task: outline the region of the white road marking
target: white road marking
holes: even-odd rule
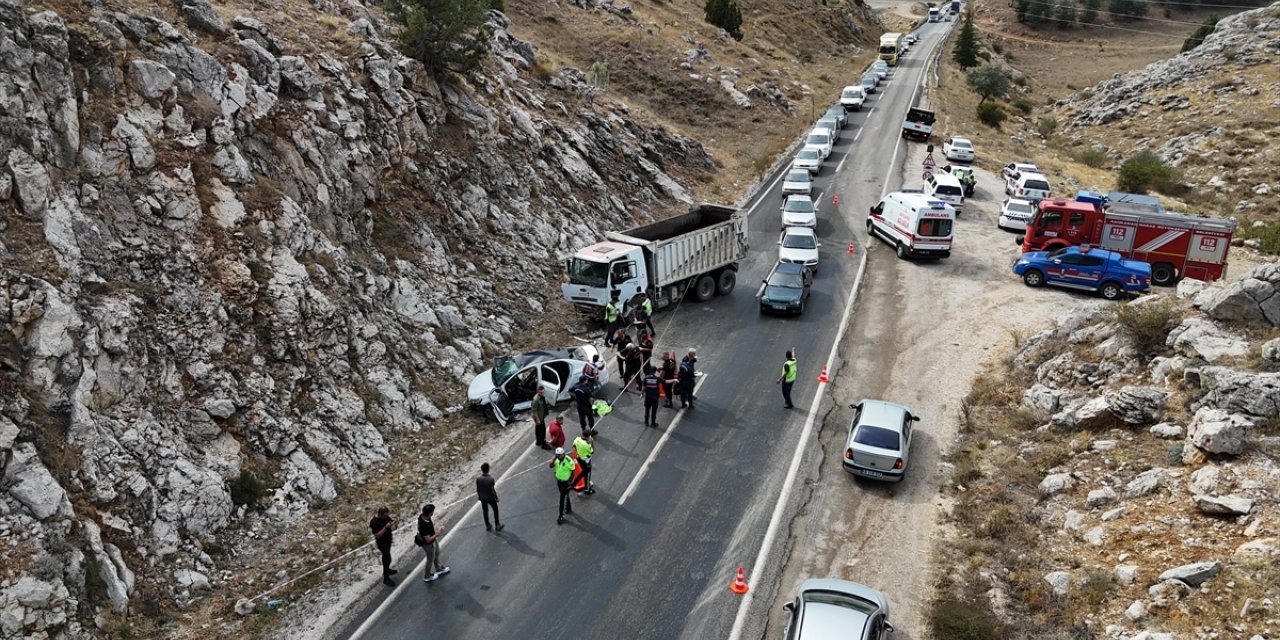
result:
[[[682,418],[686,415],[687,411],[681,411],[670,423],[629,485],[617,501],[617,505],[622,505],[633,493],[666,442],[675,430]],[[709,375],[702,375],[695,385],[694,390],[694,395]]]
[[[850,154],[846,153],[842,158],[840,162],[837,167],[836,172],[837,173],[841,171],[844,165]],[[858,136],[856,134],[853,140],[856,141]]]
[[[773,191],[773,189],[778,183],[785,176],[789,169],[782,170],[771,184],[760,192],[754,203],[747,210],[745,215],[748,219],[752,213],[758,208],[766,196]]]

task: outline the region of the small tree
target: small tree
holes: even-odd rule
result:
[[[969,87],[981,96],[981,103],[992,97],[1001,96],[1008,92],[1011,85],[1011,76],[1008,70],[998,64],[985,64],[969,72],[967,76],[967,83]]]
[[[1193,34],[1186,39],[1182,47],[1181,52],[1186,52],[1191,50],[1203,43],[1204,39],[1214,31],[1219,18],[1216,14],[1211,14],[1197,29]]]
[[[1099,10],[1102,4],[1101,0],[1081,0],[1080,5],[1080,9],[1078,15],[1079,22],[1085,24],[1092,24],[1096,22],[1098,18]]]
[[[980,102],[976,108],[976,115],[980,122],[987,125],[998,129],[1007,116],[998,103],[994,102]]]
[[[1054,13],[1053,18],[1056,25],[1059,29],[1065,29],[1073,26],[1076,20],[1076,8],[1073,0],[1061,0],[1054,8]]]
[[[1139,193],[1145,193],[1150,189],[1167,190],[1173,186],[1179,178],[1177,170],[1164,163],[1156,154],[1148,150],[1142,150],[1131,156],[1122,163],[1117,178],[1117,185],[1120,190]]]
[[[1014,8],[1016,17],[1019,22],[1027,22],[1030,10],[1030,7],[1033,0],[1015,0]]]
[[[438,79],[445,79],[452,73],[470,75],[478,70],[489,51],[492,29],[486,22],[491,0],[387,0],[384,6],[390,19],[402,27],[397,36],[404,54],[422,62],[428,73]]]
[[[1109,0],[1108,5],[1108,10],[1115,19],[1136,19],[1142,17],[1147,13],[1148,3],[1144,0]]]
[[[973,24],[973,15],[971,9],[966,11],[963,23],[957,37],[953,52],[953,59],[963,71],[978,65],[979,44],[976,30]]]
[[[1048,23],[1052,16],[1054,6],[1052,0],[1031,0],[1030,4],[1026,13],[1026,22],[1033,25],[1042,25]]]
[[[742,14],[735,0],[707,0],[704,6],[705,21],[722,29],[737,41],[742,41],[743,35],[741,30],[742,20]]]

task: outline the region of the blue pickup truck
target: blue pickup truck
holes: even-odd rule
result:
[[[1046,284],[1094,292],[1109,300],[1115,300],[1129,294],[1149,292],[1151,280],[1151,266],[1144,262],[1126,259],[1116,252],[1081,245],[1077,247],[1066,247],[1049,252],[1041,251],[1024,253],[1013,265],[1013,272],[1022,278],[1025,284],[1032,287],[1038,287]]]

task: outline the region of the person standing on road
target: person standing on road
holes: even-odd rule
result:
[[[496,491],[496,481],[490,474],[490,466],[487,462],[481,464],[481,474],[476,480],[476,487],[477,497],[482,506],[482,510],[486,531],[493,530],[496,526],[496,531],[502,531],[505,526],[501,524],[498,506],[498,497]],[[490,524],[489,513],[491,507],[493,511],[493,528]]]
[[[619,323],[618,294],[615,293],[611,295],[611,301],[605,305],[604,316],[606,326],[606,330],[604,343],[606,347],[610,346],[615,336]]]
[[[531,408],[535,434],[535,442],[536,446],[546,449],[552,448],[546,443],[546,425],[545,420],[549,410],[545,395],[545,389],[540,385],[535,392],[535,396],[532,402]]]
[[[573,440],[573,445],[578,461],[581,465],[582,471],[582,476],[585,482],[585,487],[584,494],[591,495],[595,493],[594,486],[591,480],[591,473],[592,469],[591,458],[594,452],[593,440],[594,430],[584,430],[582,434]]]
[[[781,388],[784,401],[784,408],[794,408],[791,397],[791,391],[797,375],[797,363],[795,355],[795,347],[786,352],[781,374],[774,384],[781,384]]]
[[[679,370],[678,377],[680,394],[683,408],[693,409],[694,405],[695,397],[693,392],[696,378],[696,364],[697,358],[695,349],[690,349],[687,354],[682,360]]]
[[[675,351],[665,353],[661,371],[661,377],[664,391],[666,398],[665,406],[669,408],[673,408],[674,395],[678,372],[678,367],[675,357]]]
[[[662,384],[662,380],[653,364],[646,364],[643,381],[644,397],[644,423],[646,427],[657,427],[657,415],[659,402],[660,388]]]
[[[638,345],[633,344],[629,344],[624,352],[626,364],[626,372],[624,375],[624,388],[628,389],[633,386],[639,391],[643,391],[643,384],[641,378],[643,362],[643,353]]]
[[[436,508],[434,504],[426,504],[423,508],[417,523],[418,532],[414,542],[422,547],[426,555],[426,559],[423,582],[432,582],[449,573],[450,568],[441,564],[438,538],[447,530],[442,525],[437,529],[432,520]]]
[[[584,431],[588,428],[594,428],[595,422],[595,413],[592,406],[594,395],[590,387],[589,379],[584,376],[581,376],[578,384],[571,389],[571,394],[575,401],[581,427]]]
[[[637,315],[635,323],[638,327],[642,325],[646,327],[651,335],[656,338],[656,333],[651,320],[654,309],[652,301],[649,297],[647,291],[640,292],[641,297],[637,311]],[[643,323],[641,320],[641,312],[643,315]]]
[[[558,525],[564,523],[566,514],[572,514],[572,508],[570,500],[570,494],[576,462],[571,458],[566,456],[564,448],[556,448],[554,457],[550,462],[548,466],[554,470],[559,492],[559,514],[557,520]]]
[[[646,367],[651,363],[655,342],[654,337],[650,331],[646,330],[642,330],[639,335],[638,342],[641,355],[642,366]]]
[[[388,507],[382,506],[377,511],[376,515],[369,522],[370,529],[375,539],[375,544],[381,555],[381,559],[383,575],[383,583],[389,587],[397,585],[390,577],[399,572],[391,567],[391,551],[393,539],[393,532],[396,520],[390,516]]]
[[[564,413],[559,413],[552,421],[549,426],[548,433],[548,446],[553,449],[564,446],[566,436],[563,429],[564,417]]]

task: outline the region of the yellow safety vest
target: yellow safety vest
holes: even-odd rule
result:
[[[615,305],[611,302],[606,305],[605,312],[605,317],[608,322],[616,322],[618,315],[617,309]]]
[[[642,303],[642,306],[647,316],[652,316],[653,310],[652,300],[645,298]]]
[[[579,436],[573,441],[573,445],[578,455],[579,459],[585,460],[590,458],[594,450],[591,444],[581,437]]]
[[[563,459],[557,460],[554,468],[557,481],[569,481],[576,466],[576,461],[566,455]]]
[[[797,362],[795,359],[791,359],[784,362],[784,381],[790,383],[794,382],[797,374],[796,369]]]

